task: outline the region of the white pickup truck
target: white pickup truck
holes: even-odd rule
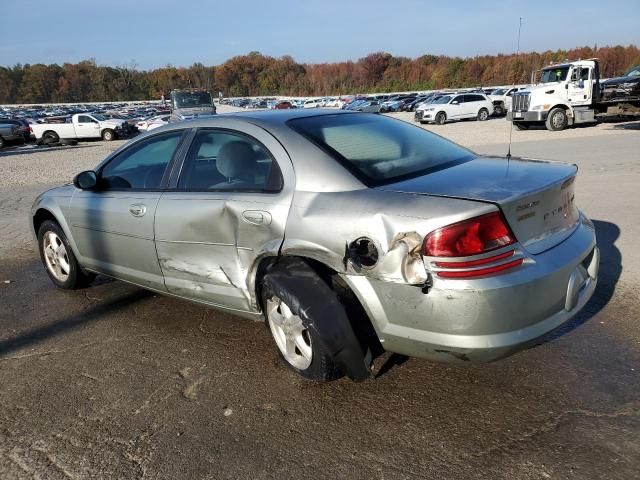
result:
[[[31,125],[33,134],[38,142],[43,143],[56,143],[63,139],[82,139],[101,138],[107,141],[114,140],[125,133],[125,121],[117,119],[108,119],[102,115],[90,113],[92,114],[76,114],[71,117],[71,120],[64,123],[44,123],[40,124],[36,123]]]

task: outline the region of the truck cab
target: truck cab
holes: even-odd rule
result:
[[[171,113],[170,122],[174,122],[199,118],[205,118],[210,117],[216,114],[216,108],[213,102],[212,93],[206,90],[194,89],[175,89],[170,92],[170,97]]]

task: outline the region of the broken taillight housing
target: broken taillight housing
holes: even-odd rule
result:
[[[515,238],[499,211],[486,214],[440,228],[430,233],[425,237],[423,245],[423,255],[433,257],[466,257],[480,254],[515,243]]]

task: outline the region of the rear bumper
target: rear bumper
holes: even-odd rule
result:
[[[514,121],[537,122],[541,122],[546,120],[548,112],[544,111],[534,111],[520,112],[516,112],[508,111],[506,118],[509,121]]]
[[[502,358],[524,348],[533,341],[564,324],[579,312],[591,297],[596,287],[599,256],[595,241],[595,233],[590,222],[585,217],[574,233],[559,245],[538,255],[529,255],[526,262],[509,273],[466,281],[434,278],[433,288],[425,295],[419,287],[391,283],[360,276],[349,276],[345,278],[361,301],[371,320],[385,349],[396,353],[448,362],[470,361],[485,362]]]

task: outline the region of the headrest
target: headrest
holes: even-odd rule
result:
[[[256,162],[256,155],[253,149],[248,143],[241,141],[233,141],[226,144],[220,148],[216,161],[216,166],[219,172],[226,178],[236,178],[247,175],[254,171]]]

